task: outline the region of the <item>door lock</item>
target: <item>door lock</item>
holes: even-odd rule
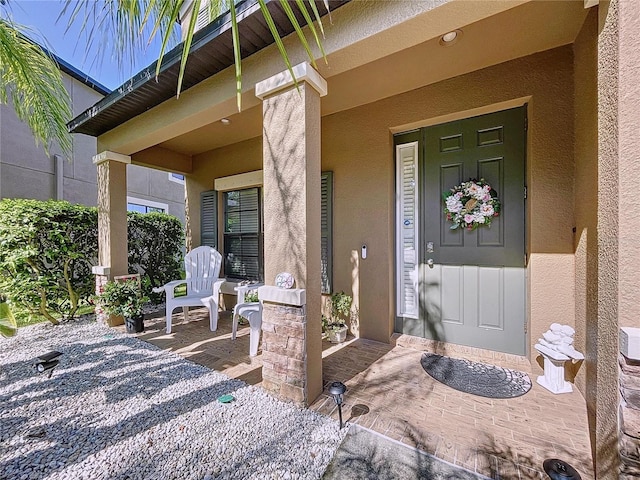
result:
[[[434,242],[430,242],[432,241],[428,242],[427,241],[426,248],[426,252],[429,253],[433,253],[434,251]]]
[[[427,261],[427,266],[428,264],[429,268],[434,268],[434,260],[431,258],[430,257]]]

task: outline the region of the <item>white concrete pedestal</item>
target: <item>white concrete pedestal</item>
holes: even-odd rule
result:
[[[565,362],[571,358],[561,353],[550,349],[537,343],[534,348],[544,357],[544,376],[537,377],[537,383],[555,394],[570,393],[573,391],[571,384],[565,380],[565,370],[564,366]]]

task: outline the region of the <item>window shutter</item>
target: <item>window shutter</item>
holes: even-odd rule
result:
[[[214,190],[201,192],[201,240],[200,245],[213,247],[218,251],[217,212],[217,204],[218,192]]]
[[[198,13],[196,24],[194,31],[195,32],[207,26],[210,22],[209,5],[209,1],[202,1],[201,4],[200,9]]]
[[[418,301],[418,213],[417,173],[418,167],[418,142],[412,142],[396,146],[397,185],[396,192],[397,197],[396,228],[397,257],[396,261],[397,269],[397,315],[412,318],[418,318],[419,314]]]
[[[321,292],[329,295],[332,291],[332,207],[333,193],[333,172],[323,172],[321,175],[321,276]]]

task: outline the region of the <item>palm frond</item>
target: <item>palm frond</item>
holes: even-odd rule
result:
[[[6,104],[10,103],[19,119],[27,124],[33,133],[37,144],[41,143],[48,154],[54,143],[58,144],[64,155],[70,158],[72,150],[72,140],[65,124],[71,119],[70,97],[63,83],[61,72],[54,60],[39,46],[26,37],[27,29],[7,19],[0,18],[0,103]]]
[[[60,17],[67,17],[69,23],[81,22],[81,33],[88,38],[87,49],[94,48],[103,56],[108,51],[116,52],[114,59],[117,65],[122,66],[126,61],[135,58],[135,54],[146,47],[157,34],[162,40],[156,67],[156,78],[160,73],[160,67],[166,51],[175,35],[175,26],[182,8],[190,2],[191,16],[183,35],[182,55],[176,90],[178,97],[181,91],[183,79],[201,6],[206,3],[210,22],[228,8],[230,13],[236,78],[236,90],[238,110],[241,110],[242,83],[241,50],[236,0],[106,0],[99,2],[92,0],[65,0],[65,5]],[[326,56],[320,35],[324,36],[324,30],[315,0],[295,0],[295,4],[304,17],[314,41],[326,62]],[[258,4],[286,67],[295,79],[289,57],[277,27],[264,0],[258,0]],[[311,63],[315,66],[316,61],[308,40],[288,0],[280,0],[280,5],[291,23]],[[329,7],[327,0],[322,0],[328,11]]]

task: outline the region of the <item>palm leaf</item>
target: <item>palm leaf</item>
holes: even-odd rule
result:
[[[233,1],[231,1],[230,8],[232,27],[232,33],[234,54],[234,58],[236,78],[236,94],[238,111],[241,111],[242,91],[242,82],[241,59],[240,41],[239,36],[239,31],[236,13],[235,5]]]
[[[291,22],[298,36],[298,37],[310,60],[312,65],[317,68],[314,56],[310,48],[306,37],[292,9],[287,0],[280,0],[280,3],[285,13]],[[306,7],[303,6],[306,13]],[[308,11],[307,16],[308,18]]]
[[[325,59],[325,63],[328,63],[327,59],[326,54],[323,47],[322,42],[319,37],[310,15],[303,0],[296,0],[299,9],[302,13],[304,17],[315,40],[316,44],[319,48],[324,59]],[[311,5],[315,15],[318,22],[319,27],[324,38],[324,31],[320,17],[316,7],[315,2],[311,1]]]
[[[4,337],[11,337],[17,335],[17,324],[8,304],[6,303],[0,298],[0,335]]]
[[[156,65],[156,78],[160,73],[162,60],[174,34],[173,27],[179,18],[180,10],[187,0],[106,0],[99,2],[92,0],[65,0],[65,6],[60,16],[69,16],[69,24],[81,21],[81,30],[89,39],[90,46],[96,46],[103,57],[108,48],[114,49],[116,63],[121,67],[126,59],[133,59],[137,51],[146,46],[157,35],[161,35],[162,41]],[[242,78],[240,34],[235,0],[212,0],[207,3],[209,20],[220,14],[223,8],[228,7],[230,11],[236,80],[237,109],[241,110]],[[181,60],[176,92],[180,94],[189,53],[191,48],[202,0],[193,0],[191,17],[184,34]],[[315,42],[326,62],[326,56],[320,35],[324,36],[324,31],[319,12],[314,0],[309,1],[313,17],[304,0],[295,0],[298,8],[304,17]],[[258,4],[287,69],[297,84],[291,63],[277,27],[267,7],[265,0],[258,0]],[[288,1],[280,0],[280,5],[291,23],[311,63],[316,66],[315,58],[305,34]],[[329,12],[329,5],[327,0],[322,1]],[[318,23],[319,31],[314,24],[313,16]]]
[[[11,104],[18,118],[29,126],[37,144],[42,144],[47,155],[55,143],[59,146],[65,156],[71,158],[72,140],[65,123],[71,119],[70,97],[62,81],[62,75],[54,60],[38,45],[28,39],[24,33],[27,29],[7,19],[0,19],[0,104]]]
[[[297,86],[296,78],[290,61],[288,55],[274,21],[266,5],[264,0],[258,0],[258,2],[268,27],[274,39],[278,49],[288,70],[290,73],[292,78]]]

